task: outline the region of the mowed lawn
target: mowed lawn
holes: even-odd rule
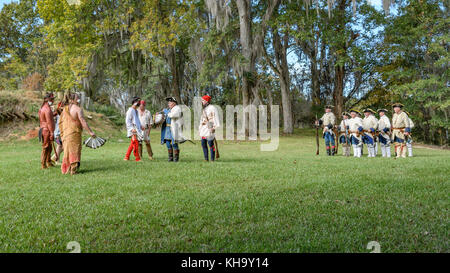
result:
[[[324,155],[323,143],[321,138],[321,155],[315,156],[315,141],[312,131],[300,131],[295,136],[281,138],[278,152],[260,152],[258,142],[219,142],[221,159],[214,163],[204,163],[200,143],[181,145],[181,163],[168,163],[166,149],[159,144],[159,134],[155,131],[152,141],[156,160],[139,163],[122,161],[129,141],[120,142],[113,138],[102,148],[95,150],[83,148],[81,174],[74,176],[63,176],[58,168],[40,170],[40,147],[37,141],[0,143],[0,252],[70,252],[66,248],[68,241],[78,241],[82,252],[369,252],[366,245],[371,241],[379,242],[382,252],[450,252],[449,235],[450,151],[415,148],[415,157],[403,159],[367,158],[346,158],[342,156],[328,157]]]

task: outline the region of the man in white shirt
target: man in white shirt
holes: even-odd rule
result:
[[[321,125],[323,128],[323,137],[325,141],[326,151],[327,151],[327,155],[332,156],[334,156],[336,152],[335,141],[335,135],[333,131],[336,122],[336,118],[333,112],[332,111],[333,106],[329,105],[326,105],[324,115],[319,119],[317,124],[315,125]]]
[[[385,114],[389,111],[385,109],[378,109],[377,111],[379,114],[380,118],[378,121],[378,132],[379,130],[378,140],[380,143],[381,150],[382,154],[382,157],[391,157],[391,152],[390,145],[391,141],[390,136],[390,132],[391,124],[389,118]]]
[[[350,145],[349,126],[349,120],[350,114],[346,112],[343,112],[342,115],[343,119],[338,127],[339,133],[339,141],[342,145],[343,155],[346,156],[350,156]]]
[[[148,155],[149,159],[153,161],[153,154],[150,142],[150,132],[153,121],[151,113],[149,110],[145,109],[146,102],[143,100],[141,100],[138,112],[141,125],[144,128],[143,133],[143,141],[145,142]],[[143,148],[142,146],[142,142],[140,142],[139,145],[139,154],[142,159],[142,152]]]
[[[217,110],[214,106],[210,104],[211,98],[208,94],[202,97],[202,102],[203,108],[199,128],[199,134],[201,138],[201,142],[203,150],[205,161],[209,161],[208,156],[208,144],[210,148],[211,157],[211,161],[214,161],[216,158],[216,148],[214,144],[215,138],[215,130],[220,126],[219,119],[219,115]]]
[[[363,122],[363,126],[364,132],[363,139],[363,143],[367,145],[368,151],[368,157],[375,157],[376,154],[375,149],[375,135],[378,124],[378,121],[373,114],[375,113],[372,109],[368,108],[364,110],[365,119],[364,117]]]
[[[139,120],[137,109],[140,104],[140,97],[134,97],[132,101],[132,106],[128,109],[125,120],[126,124],[127,132],[127,137],[131,138],[131,142],[127,150],[124,160],[128,162],[130,155],[132,151],[135,157],[137,163],[141,161],[139,153],[139,141],[142,141],[141,137],[143,134],[143,128],[140,123],[140,118]]]
[[[362,120],[358,115],[360,114],[358,110],[354,109],[351,109],[350,112],[351,118],[349,121],[349,123],[350,141],[352,145],[354,154],[354,157],[361,157],[362,155],[362,139],[361,135],[363,134],[363,127]]]

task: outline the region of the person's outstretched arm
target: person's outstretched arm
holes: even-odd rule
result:
[[[79,119],[81,124],[83,127],[83,128],[87,130],[91,136],[95,137],[95,135],[93,131],[91,130],[84,117],[83,109],[81,107],[78,112],[77,111],[78,117]]]

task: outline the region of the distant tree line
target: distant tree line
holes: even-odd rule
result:
[[[315,115],[322,111],[325,104],[333,104],[337,115],[353,107],[385,108],[397,101],[404,103],[416,125],[414,132],[424,142],[445,145],[450,143],[448,134],[450,108],[449,89],[449,2],[434,0],[383,1],[383,9],[376,8],[365,0],[308,0],[300,1],[278,0],[81,0],[79,4],[64,0],[23,0],[5,5],[0,13],[0,89],[30,88],[62,92],[73,90],[83,91],[95,101],[109,104],[121,110],[135,94],[148,99],[151,108],[159,110],[164,104],[164,97],[171,95],[186,105],[191,105],[194,96],[210,94],[215,104],[271,105],[276,104],[281,106],[283,133],[290,134],[295,127],[312,124]]]

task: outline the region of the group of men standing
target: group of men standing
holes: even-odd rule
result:
[[[81,159],[81,149],[82,145],[81,140],[83,128],[87,130],[93,138],[95,135],[88,125],[84,117],[83,109],[80,107],[81,97],[78,93],[72,93],[66,94],[55,110],[52,109],[55,97],[53,93],[47,93],[41,106],[38,113],[40,123],[39,138],[42,143],[41,164],[41,169],[46,169],[55,166],[55,161],[57,162],[62,151],[64,151],[64,156],[61,165],[61,172],[64,174],[76,174],[79,168]],[[53,149],[55,152],[53,161],[51,156]],[[58,143],[58,148],[55,149],[54,142]]]
[[[332,111],[333,106],[329,105],[325,106],[325,113],[320,120],[316,121],[316,126],[323,126],[323,137],[325,140],[327,154],[332,156],[336,154],[336,144],[335,137],[338,136],[338,141],[342,146],[343,156],[350,156],[350,151],[352,147],[354,157],[361,157],[363,152],[363,144],[367,145],[368,157],[376,157],[378,150],[378,143],[381,148],[382,157],[391,157],[391,151],[390,144],[394,143],[396,157],[406,157],[406,150],[408,150],[408,156],[413,157],[411,131],[414,125],[407,112],[403,110],[403,104],[399,103],[394,103],[393,108],[392,124],[387,115],[388,109],[378,109],[377,112],[369,108],[363,109],[364,118],[361,118],[361,113],[356,109],[352,109],[348,112],[343,112],[341,124],[336,126],[336,118]],[[379,120],[374,116],[379,113]]]
[[[142,157],[142,142],[146,143],[149,159],[153,161],[153,155],[150,140],[150,133],[151,127],[155,124],[150,111],[145,109],[145,101],[135,96],[132,101],[132,106],[128,109],[125,120],[127,131],[127,136],[132,140],[127,150],[124,160],[128,161],[133,150],[136,162],[140,162]],[[163,119],[161,123],[161,144],[166,145],[168,153],[168,162],[178,162],[180,157],[180,149],[179,145],[187,141],[183,134],[183,125],[184,123],[182,110],[175,97],[166,97],[167,107],[155,114],[163,114]],[[210,158],[213,162],[218,156],[216,149],[217,143],[215,139],[215,131],[220,125],[219,121],[218,110],[214,106],[210,104],[211,98],[208,94],[202,97],[202,103],[203,109],[199,127],[199,133],[201,140],[205,161],[209,161],[208,144],[209,146]]]
[[[407,112],[402,110],[403,106],[401,103],[394,103],[393,108],[392,124],[386,114],[390,111],[386,109],[380,109],[376,112],[369,108],[363,110],[364,118],[361,118],[361,114],[356,108],[343,113],[340,125],[336,125],[336,118],[332,111],[333,106],[329,105],[325,106],[325,114],[316,123],[317,127],[322,125],[327,155],[334,156],[337,151],[336,140],[341,144],[344,156],[349,156],[352,147],[354,157],[362,157],[363,144],[367,145],[368,157],[376,157],[379,143],[381,147],[382,157],[391,157],[390,143],[394,143],[396,157],[406,157],[406,149],[410,157],[412,156],[412,147],[411,130],[414,125]],[[76,93],[66,95],[54,112],[52,108],[54,97],[53,93],[47,93],[39,112],[40,127],[39,136],[42,143],[41,168],[46,169],[55,165],[51,157],[52,149],[55,150],[54,159],[58,160],[60,153],[64,150],[64,156],[61,166],[62,173],[75,174],[79,168],[81,157],[81,135],[84,127],[93,138],[95,135],[86,122],[80,103],[80,95]],[[134,97],[125,117],[127,135],[131,140],[124,159],[128,161],[132,152],[139,163],[142,157],[143,143],[145,143],[149,159],[153,161],[153,154],[150,141],[150,132],[154,119],[150,111],[145,108],[146,103],[138,97]],[[180,145],[188,140],[183,135],[183,113],[175,97],[167,97],[167,107],[156,113],[163,116],[161,124],[161,144],[167,147],[169,162],[178,162],[180,157]],[[202,97],[202,113],[199,126],[199,133],[205,161],[214,161],[218,156],[215,131],[220,125],[218,111],[214,106],[210,104],[211,98],[208,94]],[[54,148],[55,137],[59,149]],[[379,120],[374,116],[379,113]]]

